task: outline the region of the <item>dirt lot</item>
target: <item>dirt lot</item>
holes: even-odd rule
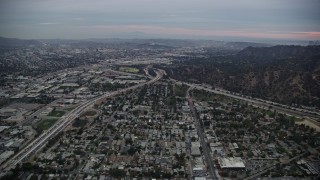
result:
[[[320,132],[320,126],[316,124],[318,123],[311,120],[307,119],[302,120],[304,121],[297,121],[294,123],[301,125],[299,124],[304,124],[310,127],[315,128],[316,131],[319,132]]]

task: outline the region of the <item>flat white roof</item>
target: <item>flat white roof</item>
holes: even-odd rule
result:
[[[243,161],[240,157],[230,157],[228,158],[221,158],[219,159],[219,163],[221,168],[245,168],[245,165]]]
[[[206,177],[196,177],[193,179],[198,180],[206,180]]]

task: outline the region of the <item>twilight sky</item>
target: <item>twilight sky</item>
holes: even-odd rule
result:
[[[77,39],[93,38],[128,37],[139,38],[139,37],[182,38],[221,39],[225,38],[252,39],[282,39],[305,40],[320,40],[320,0],[0,0],[0,36],[29,39],[52,38]]]

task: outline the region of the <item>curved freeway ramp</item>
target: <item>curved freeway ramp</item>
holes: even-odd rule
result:
[[[165,73],[165,70],[155,69],[157,76],[147,82],[142,83],[123,89],[119,90],[96,97],[88,100],[84,102],[71,111],[66,115],[60,118],[60,120],[34,140],[28,145],[20,151],[8,161],[1,166],[1,170],[8,171],[15,167],[18,164],[27,159],[34,153],[35,153],[44,147],[47,141],[58,134],[58,133],[62,131],[76,118],[83,112],[90,107],[100,100],[118,95],[136,89],[145,85],[151,84],[161,79]]]

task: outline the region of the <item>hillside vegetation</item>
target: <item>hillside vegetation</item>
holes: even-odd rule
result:
[[[202,58],[194,58],[186,60],[178,60],[171,66],[164,67],[170,76],[179,80],[187,81],[197,83],[206,83],[217,87],[221,87],[233,91],[279,102],[292,105],[292,104],[314,106],[320,107],[320,46],[274,46],[272,47],[250,47],[246,48],[235,55],[229,56],[216,56],[212,55]]]

